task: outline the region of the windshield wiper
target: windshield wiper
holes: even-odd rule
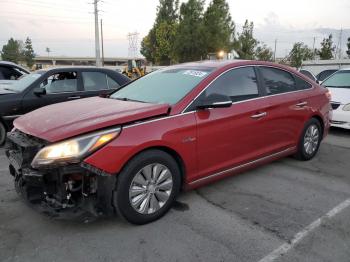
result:
[[[16,92],[18,91],[13,89],[7,88],[3,88],[3,89],[9,91]]]
[[[115,99],[123,101],[129,101],[136,102],[147,103],[147,102],[139,100],[127,98],[126,97],[122,98],[118,97],[116,98],[112,98]]]

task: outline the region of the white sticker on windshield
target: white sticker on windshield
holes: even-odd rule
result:
[[[187,70],[182,74],[189,75],[197,77],[203,77],[208,74],[206,73],[208,72],[199,71],[191,70]]]

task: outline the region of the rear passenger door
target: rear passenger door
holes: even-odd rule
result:
[[[102,95],[106,95],[108,94],[120,86],[118,83],[105,73],[104,72],[84,71],[81,73],[82,77],[84,89],[84,93],[83,96],[85,97],[89,97]]]
[[[306,94],[306,90],[312,88],[312,85],[295,75],[279,68],[259,66],[258,68],[261,80],[265,93],[268,106],[267,111],[268,128],[267,129],[266,141],[269,145],[271,152],[278,151],[294,146],[298,140],[300,131],[303,127],[306,118],[308,114],[309,107],[308,106],[309,100]]]

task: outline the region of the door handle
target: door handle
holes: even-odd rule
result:
[[[301,102],[295,105],[298,107],[302,107],[307,105],[308,104],[305,100],[304,102]]]
[[[82,97],[78,96],[72,96],[68,97],[68,99],[80,99]]]
[[[251,118],[255,119],[264,117],[268,114],[265,112],[261,112],[263,113],[258,113],[254,115],[251,116]]]

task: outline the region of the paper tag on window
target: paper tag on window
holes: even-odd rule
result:
[[[199,71],[191,70],[187,70],[182,74],[189,75],[197,77],[203,77],[208,74],[206,73],[208,72]]]

